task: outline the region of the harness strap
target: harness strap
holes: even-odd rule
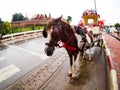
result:
[[[78,49],[74,47],[72,47],[67,45],[71,40],[75,34],[77,30],[79,27],[80,26],[77,26],[73,34],[72,35],[66,43],[62,42],[62,46],[58,46],[60,47],[58,48],[63,47],[67,49],[72,51],[76,51]],[[83,47],[80,49],[79,48],[80,52],[83,48]]]
[[[69,46],[62,42],[62,45],[63,47],[72,51],[76,51],[77,49],[74,47]]]
[[[67,45],[71,40],[74,36],[79,26],[77,26],[71,37],[69,39],[65,44]]]

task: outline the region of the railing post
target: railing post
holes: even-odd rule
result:
[[[26,32],[24,33],[25,43],[27,40]]]
[[[13,46],[14,44],[14,37],[12,33],[11,38]]]
[[[35,40],[37,38],[36,35],[36,30],[35,33]]]

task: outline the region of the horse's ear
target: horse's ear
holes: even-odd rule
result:
[[[56,19],[56,22],[59,22],[61,20],[63,15],[60,16],[60,17]]]
[[[42,33],[44,38],[48,37],[47,36],[46,28],[45,27]]]

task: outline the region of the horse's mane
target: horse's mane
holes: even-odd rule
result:
[[[74,31],[74,27],[67,22],[66,20],[62,19],[59,21],[60,24],[65,27],[67,31],[69,31],[72,35]],[[56,24],[57,23],[55,18],[48,20],[47,25],[48,28],[52,27],[51,26]]]
[[[70,33],[73,34],[75,30],[73,26],[71,25],[69,24],[71,23],[69,23],[63,19],[60,21],[64,24],[62,25],[66,25],[67,31],[68,29]]]
[[[63,27],[66,29],[64,29],[66,33],[67,40],[66,43],[68,43],[68,41],[70,46],[74,46],[77,47],[77,43],[76,45],[77,41],[75,35],[75,30],[74,26],[70,25],[67,21],[63,20],[61,20],[61,24],[65,26]]]

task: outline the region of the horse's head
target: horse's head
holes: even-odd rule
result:
[[[61,28],[61,24],[60,24],[62,16],[61,17],[54,19],[53,19],[49,21],[48,22],[46,27],[43,31],[43,35],[46,39],[47,37],[47,42],[44,44],[46,45],[45,52],[48,56],[51,56],[52,55],[54,50],[55,50],[55,46],[58,46],[58,41],[60,41],[61,40],[60,35]]]

